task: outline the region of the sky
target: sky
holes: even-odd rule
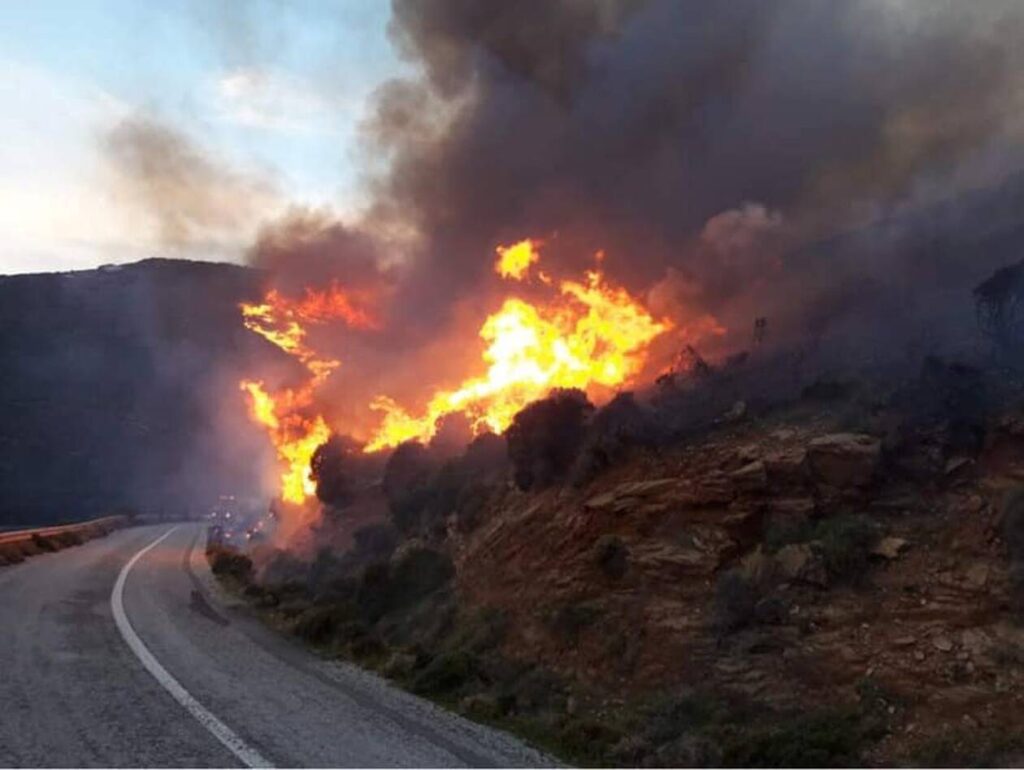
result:
[[[185,0],[140,3],[135,0],[38,0],[0,4],[0,219],[0,274],[77,269],[156,256],[238,260],[261,222],[294,204],[345,213],[359,209],[359,127],[369,97],[382,82],[405,72],[385,33],[391,8],[384,0],[261,0],[248,2]],[[231,178],[255,180],[266,193],[230,229],[201,244],[168,242],[159,225],[119,179],[109,153],[109,136],[124,122],[143,121],[165,128]]]

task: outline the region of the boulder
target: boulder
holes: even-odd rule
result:
[[[789,519],[806,520],[814,515],[816,507],[815,500],[810,497],[797,497],[795,498],[776,498],[769,501],[767,510],[774,519]]]
[[[763,491],[767,486],[768,479],[764,462],[757,460],[747,464],[730,474],[730,478],[737,489],[746,492],[754,492]]]
[[[881,441],[871,436],[862,434],[838,433],[819,437],[812,440],[807,449],[808,462],[812,472],[817,480],[829,486],[839,488],[867,486],[872,480],[878,468],[881,456]]]
[[[900,555],[909,545],[905,539],[896,537],[884,537],[871,549],[870,554],[887,560],[896,560]]]
[[[971,588],[977,590],[983,589],[987,585],[989,574],[989,566],[982,562],[977,562],[968,567],[964,576],[966,584]]]
[[[779,575],[787,580],[807,583],[825,588],[828,584],[828,577],[823,561],[810,544],[801,543],[788,545],[782,548],[775,554],[774,559]]]
[[[755,550],[747,554],[741,561],[739,567],[739,573],[742,578],[750,583],[759,584],[766,582],[771,579],[777,566],[775,558],[765,553],[759,545]]]
[[[785,483],[791,483],[801,481],[805,475],[807,452],[803,447],[791,447],[784,449],[779,449],[765,455],[764,461],[769,478],[774,482]]]
[[[613,492],[606,492],[590,498],[584,504],[585,508],[589,510],[605,510],[610,508],[617,502],[617,495]]]
[[[674,478],[661,478],[624,483],[620,485],[613,490],[615,494],[623,496],[627,495],[645,498],[673,489],[679,485],[678,479]]]

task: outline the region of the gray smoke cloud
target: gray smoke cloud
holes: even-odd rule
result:
[[[861,307],[860,300],[939,272],[961,282],[985,273],[986,257],[962,270],[966,256],[929,262],[914,244],[934,226],[907,213],[976,185],[994,185],[1020,167],[1024,6],[1014,2],[732,2],[728,3],[527,1],[490,4],[444,0],[395,0],[391,35],[401,51],[421,67],[422,77],[382,87],[368,131],[374,150],[390,160],[385,174],[375,180],[376,204],[369,222],[378,230],[416,234],[398,296],[423,331],[437,328],[460,298],[489,291],[493,246],[528,235],[546,238],[548,263],[577,268],[604,248],[608,273],[637,292],[651,289],[670,306],[673,285],[684,288],[674,301],[722,316],[745,331],[755,314],[788,315],[796,328],[819,322],[826,306],[834,317]]]
[[[221,248],[242,243],[277,204],[278,193],[272,180],[239,172],[211,155],[181,132],[151,116],[139,115],[123,120],[102,137],[100,148],[111,174],[114,193],[128,205],[143,213],[155,225],[160,240],[164,245],[179,248]]]

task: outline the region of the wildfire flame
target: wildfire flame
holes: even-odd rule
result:
[[[316,449],[330,438],[330,429],[320,414],[308,418],[298,411],[298,404],[307,400],[289,390],[275,395],[268,393],[260,381],[244,380],[239,387],[249,395],[252,416],[260,424],[264,426],[274,446],[282,468],[280,480],[280,497],[286,502],[300,504],[309,496],[315,493],[315,485],[309,476],[310,462]]]
[[[436,391],[417,414],[383,393],[370,400],[369,409],[383,414],[380,423],[363,447],[369,453],[412,440],[431,440],[442,416],[464,413],[477,433],[488,429],[499,434],[510,425],[516,413],[554,388],[580,388],[593,395],[607,392],[630,381],[644,367],[650,342],[674,326],[669,320],[657,320],[640,301],[623,288],[610,284],[602,271],[603,253],[596,254],[596,267],[581,280],[557,280],[544,271],[530,269],[540,261],[540,241],[529,239],[498,248],[494,271],[504,278],[530,284],[529,299],[509,295],[478,331],[484,343],[481,371],[463,379],[456,388]],[[301,386],[270,393],[259,380],[243,380],[239,385],[247,395],[252,418],[264,427],[274,445],[281,468],[281,496],[284,501],[300,504],[316,490],[308,472],[312,455],[330,436],[330,427],[315,408],[315,391],[340,364],[336,359],[323,357],[308,343],[308,326],[339,319],[356,328],[374,328],[374,318],[362,308],[368,303],[335,283],[323,291],[307,290],[302,298],[292,299],[270,290],[262,303],[241,305],[244,325],[296,358],[310,374]]]
[[[519,280],[524,279],[531,265],[539,260],[538,248],[541,242],[530,239],[526,239],[509,246],[498,246],[496,250],[498,257],[495,267],[495,271],[504,278]]]
[[[299,300],[290,300],[275,290],[269,290],[261,304],[242,303],[243,324],[301,362],[310,374],[310,379],[298,388],[281,390],[273,394],[267,391],[262,381],[242,380],[239,388],[247,394],[252,418],[264,427],[275,449],[281,469],[280,494],[283,501],[299,504],[315,492],[315,485],[309,476],[310,462],[314,451],[330,437],[330,429],[321,415],[311,411],[314,401],[314,391],[340,364],[339,360],[322,357],[308,345],[306,324],[317,324],[340,319],[354,327],[371,329],[375,323],[370,315],[355,305],[353,298],[336,283],[319,292],[308,288]]]
[[[434,436],[438,419],[454,412],[464,412],[478,432],[487,429],[499,433],[509,427],[515,414],[531,402],[545,396],[553,388],[577,388],[588,390],[595,386],[616,387],[625,382],[642,368],[647,346],[655,337],[672,327],[669,321],[658,321],[624,289],[609,286],[599,270],[588,271],[585,282],[565,280],[559,284],[558,294],[549,305],[539,306],[518,298],[507,298],[499,311],[488,317],[478,334],[488,344],[482,356],[488,367],[485,375],[468,378],[457,389],[440,391],[430,398],[422,415],[416,418],[388,396],[378,396],[370,406],[384,415],[377,434],[364,447],[369,453],[414,439],[424,441]],[[538,257],[533,241],[525,241],[498,252],[497,273],[518,279]]]

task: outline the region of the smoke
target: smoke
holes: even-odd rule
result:
[[[596,0],[517,1],[486,5],[466,0],[394,0],[390,35],[418,74],[382,85],[363,128],[369,206],[362,217],[343,224],[320,212],[296,211],[264,228],[248,256],[276,286],[295,296],[305,286],[339,281],[373,303],[380,320],[372,329],[318,329],[316,346],[342,363],[321,394],[328,422],[367,430],[367,403],[382,391],[414,409],[432,389],[479,367],[478,324],[506,290],[492,270],[495,246],[530,237],[544,240],[542,267],[557,276],[590,267],[598,250],[610,280],[647,299],[653,312],[673,320],[676,337],[657,340],[651,356],[666,364],[678,355],[680,341],[695,342],[704,354],[726,354],[751,342],[754,319],[768,318],[768,341],[816,345],[832,337],[837,361],[862,348],[885,347],[898,359],[909,346],[951,342],[968,323],[971,286],[1024,244],[1019,212],[1024,195],[1022,140],[1024,6],[1017,3],[887,2],[829,3],[747,0],[719,4]],[[196,228],[231,194],[212,192],[212,206],[173,208],[169,233]],[[187,151],[175,152],[194,161],[171,164],[171,180],[200,178],[208,165]],[[142,189],[193,189],[174,180]],[[228,175],[225,191],[246,185]]]
[[[110,171],[115,194],[127,204],[137,209],[151,221],[161,244],[180,249],[233,247],[251,237],[258,223],[276,207],[278,194],[272,181],[240,173],[207,154],[183,134],[151,117],[137,116],[121,121],[102,138],[101,149]]]
[[[496,8],[446,0],[395,0],[391,34],[402,52],[421,67],[422,78],[383,87],[367,130],[375,151],[391,161],[374,185],[376,196],[370,227],[408,234],[405,274],[396,294],[421,329],[438,329],[465,298],[487,292],[493,246],[527,235],[549,238],[544,259],[573,268],[603,248],[611,275],[637,291],[684,277],[693,311],[744,317],[743,332],[756,313],[792,314],[792,304],[808,307],[821,297],[857,293],[866,280],[894,281],[928,268],[871,241],[862,245],[888,253],[885,265],[856,253],[835,254],[826,238],[872,225],[894,211],[957,195],[965,184],[990,184],[1020,166],[1022,68],[1020,40],[1024,10],[1018,3],[778,2],[689,3],[511,2]],[[825,243],[811,259],[804,250]]]

